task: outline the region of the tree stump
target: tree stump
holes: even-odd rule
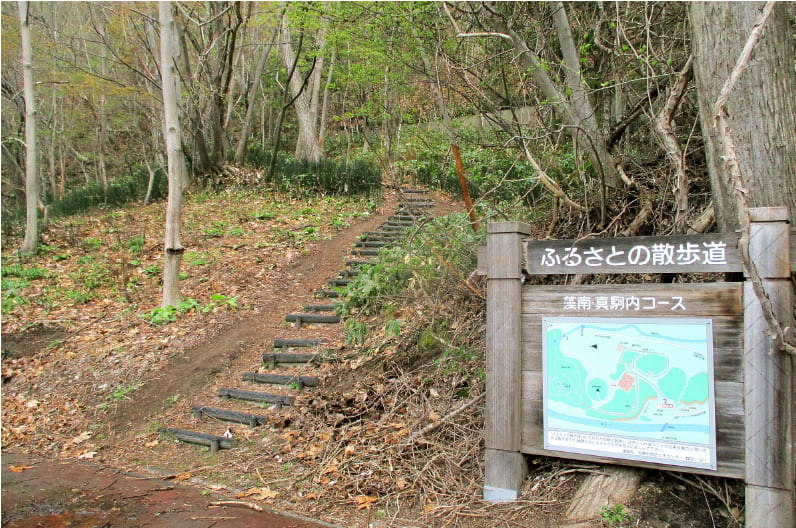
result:
[[[592,520],[599,515],[604,506],[612,507],[618,504],[626,504],[639,488],[642,473],[639,469],[615,466],[605,466],[602,472],[590,475],[581,485],[571,503],[567,515],[567,524],[564,528],[577,526],[585,521]]]

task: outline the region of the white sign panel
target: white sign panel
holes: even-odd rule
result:
[[[706,469],[716,469],[716,439],[713,365],[712,320],[699,318],[650,318],[544,317],[543,321],[544,447],[551,450]]]

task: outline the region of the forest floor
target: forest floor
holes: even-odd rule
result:
[[[463,444],[458,453],[431,440],[408,444],[419,424],[430,423],[454,408],[445,402],[428,402],[430,413],[417,419],[404,410],[384,409],[378,419],[353,421],[342,407],[365,408],[386,402],[384,379],[359,370],[364,360],[346,342],[343,327],[296,329],[284,323],[284,316],[312,301],[312,293],[337,275],[355,239],[376,227],[396,209],[397,197],[389,190],[381,200],[297,197],[236,192],[192,195],[185,207],[183,295],[191,301],[171,321],[157,322],[164,203],[54,221],[43,233],[44,246],[38,257],[22,261],[13,254],[19,237],[4,235],[2,370],[3,525],[39,514],[63,515],[71,511],[95,512],[110,526],[126,526],[121,517],[151,520],[151,526],[181,526],[167,512],[217,527],[254,513],[254,508],[287,512],[344,527],[425,527],[560,526],[570,497],[584,477],[598,468],[552,460],[532,460],[532,472],[517,503],[492,505],[480,500],[483,456],[479,422],[455,424],[451,442]],[[198,428],[191,407],[215,402],[218,388],[238,383],[243,373],[259,367],[274,338],[306,337],[308,329],[313,337],[325,337],[343,360],[313,373],[328,380],[356,378],[377,380],[367,392],[358,387],[330,388],[328,399],[306,390],[293,407],[271,412],[266,428],[232,427],[236,448],[217,452],[177,442],[159,432],[162,427]],[[710,481],[675,480],[651,471],[634,501],[623,506],[628,514],[592,521],[583,526],[634,526],[652,528],[737,527],[737,489]],[[37,489],[61,490],[69,501],[53,499],[19,502],[9,514],[8,505],[16,496],[5,488],[27,474]],[[67,484],[77,476],[69,467],[111,472],[78,489]],[[437,215],[461,209],[452,200],[436,195]],[[448,476],[445,471],[454,455],[472,474]],[[129,486],[153,485],[140,493],[125,489],[120,470],[138,475]],[[424,386],[429,375],[410,366],[406,383]],[[216,512],[201,502],[220,498],[241,503]],[[441,484],[430,491],[421,485],[421,475],[438,473]],[[206,425],[215,434],[223,434],[227,424]],[[397,307],[405,319],[413,318],[412,307]],[[284,526],[311,526],[296,517]],[[163,503],[151,503],[163,490]]]

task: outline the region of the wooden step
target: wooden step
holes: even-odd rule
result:
[[[414,215],[398,214],[392,215],[388,220],[392,221],[415,222],[421,218]]]
[[[334,279],[329,281],[328,282],[329,286],[334,287],[345,287],[352,282],[350,279]]]
[[[326,305],[307,305],[303,307],[303,312],[334,312],[340,304],[328,304]]]
[[[169,433],[179,440],[188,443],[207,446],[211,448],[211,452],[215,452],[222,448],[227,449],[232,448],[233,444],[232,439],[213,435],[175,428],[166,428],[159,431]]]
[[[300,314],[289,314],[284,317],[287,322],[295,323],[296,327],[299,328],[305,324],[336,324],[340,322],[341,318],[335,315]]]
[[[275,339],[273,345],[274,348],[306,348],[326,345],[330,342],[324,338],[318,339]]]
[[[340,295],[338,291],[330,290],[321,290],[314,292],[313,296],[316,298],[339,298]]]
[[[316,363],[320,361],[320,355],[316,354],[298,353],[263,353],[262,358],[263,363],[267,364],[273,369],[277,364],[310,363]]]
[[[290,385],[294,383],[298,386],[299,390],[305,387],[315,387],[318,385],[319,381],[317,377],[272,374],[254,373],[251,372],[243,374],[243,380],[263,384]]]
[[[346,278],[355,277],[359,275],[359,271],[357,270],[343,270],[339,273],[342,278]]]
[[[400,191],[405,194],[427,194],[430,192],[427,190],[421,189],[401,188]]]
[[[378,249],[355,249],[351,251],[351,254],[357,256],[376,256],[380,253]]]
[[[400,227],[405,228],[412,227],[415,225],[413,222],[401,221],[395,221],[389,220],[383,225],[390,227]]]
[[[432,202],[428,202],[424,201],[425,202],[416,202],[402,203],[398,206],[404,209],[423,208],[432,208],[436,205]]]
[[[220,388],[218,394],[219,397],[224,398],[232,398],[241,400],[259,402],[275,404],[278,407],[282,405],[293,405],[294,397],[290,396],[279,395],[229,388]]]
[[[360,241],[355,243],[355,247],[360,248],[379,248],[387,246],[393,243],[392,242],[380,241]]]
[[[345,262],[346,266],[353,267],[359,267],[370,264],[370,261],[364,260],[348,260]]]
[[[402,236],[400,232],[396,231],[389,232],[377,231],[372,231],[364,233],[360,240],[366,241],[367,240],[385,240],[398,239]]]
[[[412,197],[406,197],[403,201],[410,202],[428,202],[430,201],[426,198]]]
[[[197,405],[192,407],[192,413],[198,420],[203,416],[207,416],[216,419],[229,422],[245,424],[253,428],[257,426],[268,422],[268,418],[265,416],[242,412],[214,408],[200,405]]]

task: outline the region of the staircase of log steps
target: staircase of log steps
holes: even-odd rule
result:
[[[291,406],[302,391],[315,390],[320,384],[318,369],[322,363],[338,361],[337,352],[330,348],[328,340],[313,334],[313,330],[342,322],[336,311],[335,300],[343,288],[385,247],[402,238],[407,230],[425,217],[431,216],[434,203],[426,190],[403,188],[400,193],[401,199],[395,212],[374,231],[363,233],[352,249],[343,269],[337,277],[328,281],[328,287],[314,292],[312,301],[299,313],[286,314],[285,319],[302,337],[278,338],[274,340],[271,351],[262,354],[262,367],[243,374],[239,386],[220,388],[215,401],[192,407],[192,414],[198,431],[174,428],[161,429],[182,442],[208,447],[212,451],[234,448],[236,435],[216,434],[228,423],[254,428],[266,424],[285,406]]]

